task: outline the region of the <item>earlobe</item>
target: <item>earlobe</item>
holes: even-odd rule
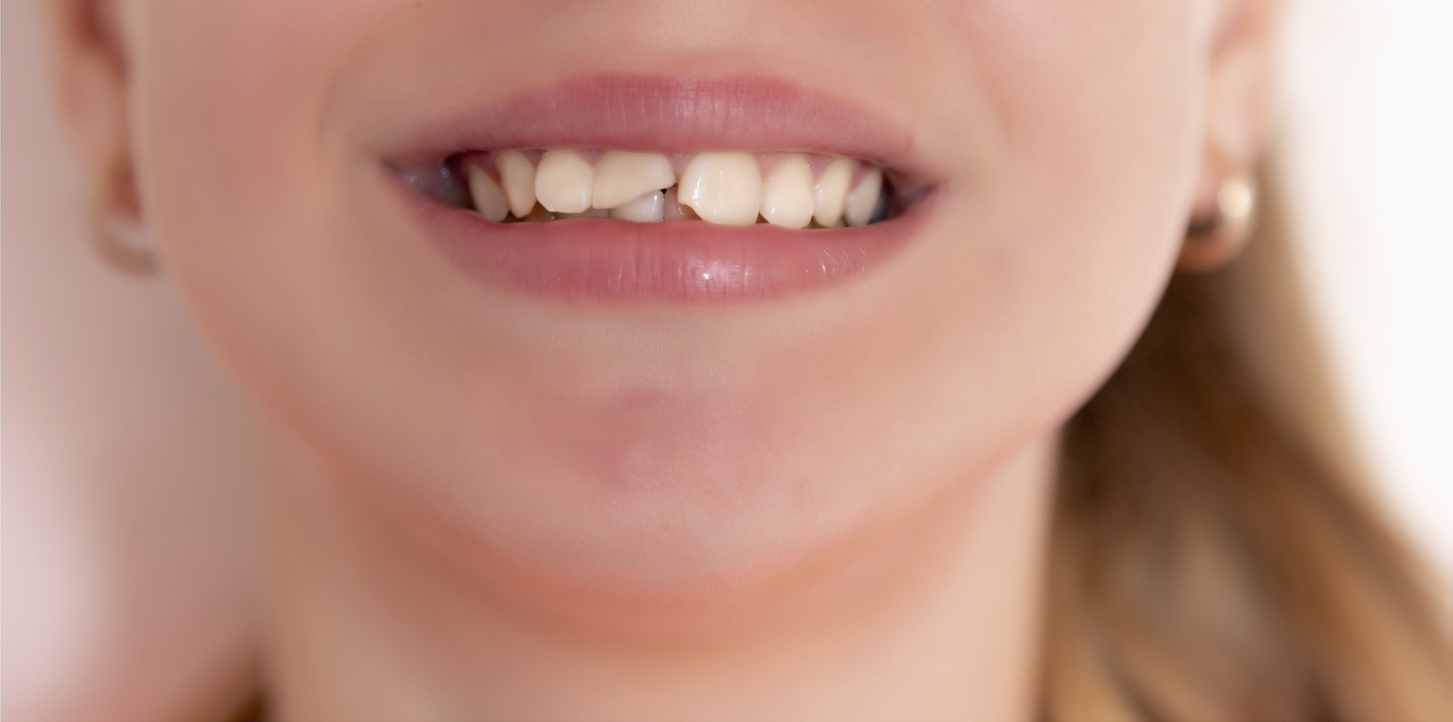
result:
[[[88,215],[99,253],[113,266],[128,272],[145,273],[155,270],[155,258],[143,242],[140,202],[135,187],[128,128],[128,101],[127,68],[115,5],[107,0],[53,0],[49,4],[53,75],[60,119],[86,179]]]
[[[1254,223],[1258,192],[1254,171],[1265,151],[1271,123],[1278,22],[1281,4],[1276,0],[1224,0],[1220,3],[1215,31],[1209,47],[1204,148],[1200,176],[1179,265],[1182,271],[1209,271],[1234,259],[1245,245]]]

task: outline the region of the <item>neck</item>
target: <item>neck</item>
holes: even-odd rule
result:
[[[1032,444],[1013,460],[903,525],[904,530],[830,588],[729,634],[670,641],[597,633],[499,602],[455,567],[432,558],[428,548],[401,541],[345,495],[346,481],[284,432],[264,430],[269,556],[270,666],[272,700],[279,719],[675,720],[1026,719],[1032,716],[1043,545],[1053,458],[1050,438]],[[701,629],[711,628],[721,620],[700,619]]]

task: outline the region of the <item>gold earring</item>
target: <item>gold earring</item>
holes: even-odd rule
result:
[[[125,273],[133,275],[151,275],[158,271],[159,265],[140,217],[129,160],[124,151],[120,151],[94,180],[88,200],[88,220],[96,250],[109,265]]]
[[[1249,171],[1241,171],[1228,178],[1217,192],[1216,203],[1211,213],[1193,217],[1188,226],[1178,265],[1183,271],[1204,271],[1220,267],[1238,255],[1249,239],[1255,224],[1260,198],[1258,183]]]

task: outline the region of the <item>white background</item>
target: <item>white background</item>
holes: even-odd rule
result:
[[[3,0],[3,677],[3,716],[15,721],[159,719],[173,713],[184,692],[246,664],[254,622],[249,590],[253,587],[245,485],[247,462],[240,402],[198,347],[162,283],[118,278],[90,255],[79,213],[80,195],[50,116],[35,0]],[[1355,418],[1394,508],[1447,574],[1453,575],[1453,202],[1453,0],[1299,0],[1288,38],[1283,150],[1289,158],[1308,272]]]
[[[1300,0],[1289,30],[1284,98],[1287,131],[1282,139],[1289,158],[1307,269],[1353,412],[1352,416],[1385,483],[1388,499],[1448,575],[1453,572],[1453,3],[1448,0]]]

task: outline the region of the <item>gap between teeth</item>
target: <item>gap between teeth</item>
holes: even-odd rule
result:
[[[539,151],[509,150],[465,155],[462,169],[477,213],[492,221],[542,221],[581,217],[607,217],[642,223],[695,218],[721,225],[748,225],[763,222],[789,228],[863,226],[880,219],[886,205],[883,172],[878,165],[849,158],[790,153],[713,152],[672,156],[622,151],[556,150]]]

